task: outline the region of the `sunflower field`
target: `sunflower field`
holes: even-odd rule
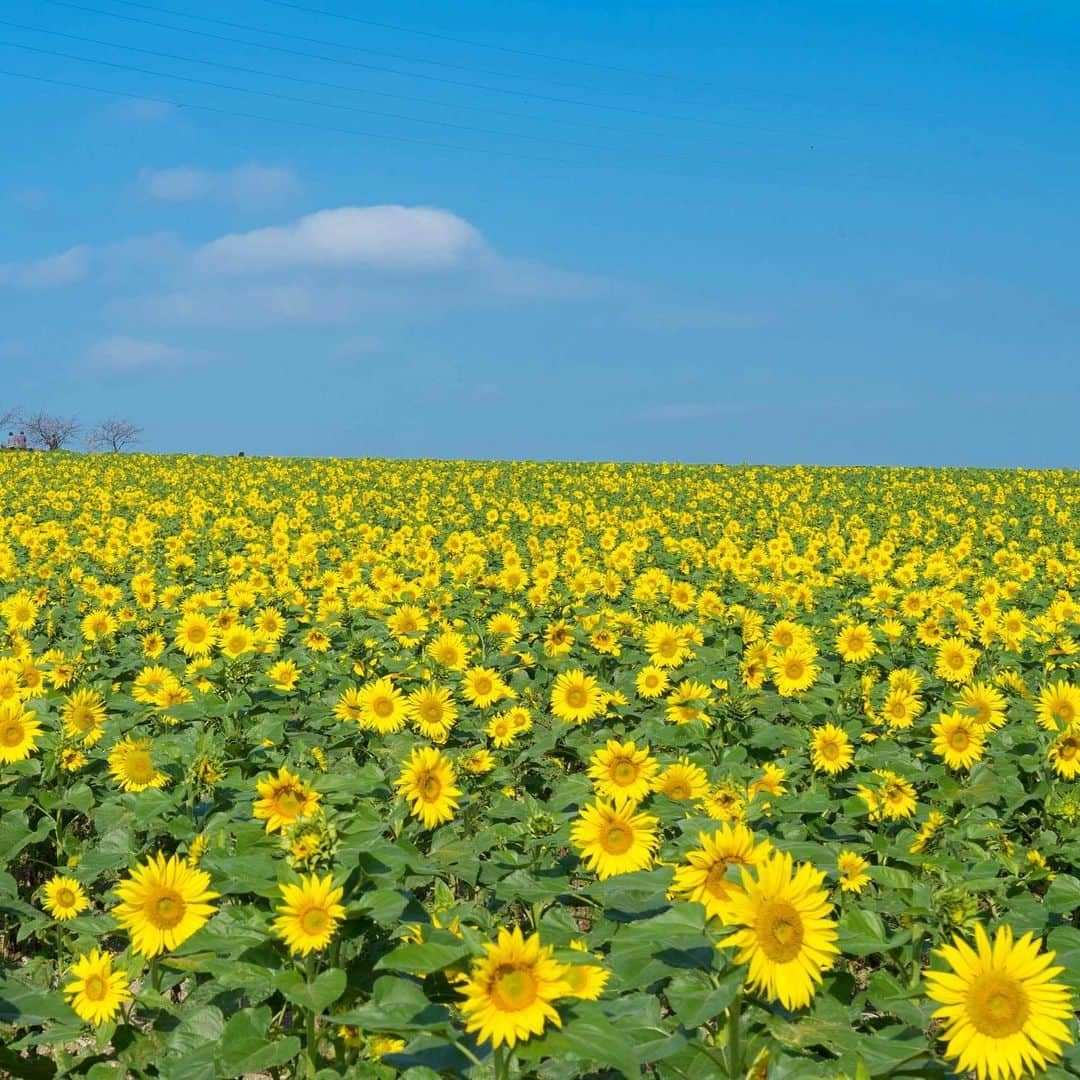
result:
[[[1076,1013],[1080,981],[1080,473],[1063,472],[300,460],[7,453],[0,456],[0,1076],[195,1079],[244,1077],[577,1078],[1080,1076]]]

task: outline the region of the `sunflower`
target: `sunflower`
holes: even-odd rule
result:
[[[207,655],[216,641],[216,632],[213,624],[209,618],[200,612],[193,611],[184,615],[177,626],[175,634],[175,644],[188,657]]]
[[[949,971],[924,971],[928,997],[942,1006],[932,1015],[944,1025],[939,1038],[946,1042],[945,1057],[956,1062],[958,1072],[976,1072],[979,1080],[1018,1077],[1043,1070],[1060,1060],[1062,1047],[1074,1041],[1067,1025],[1072,1014],[1071,990],[1056,978],[1064,968],[1051,965],[1056,953],[1040,951],[1043,942],[1029,933],[1015,941],[1010,926],[1000,926],[992,944],[980,923],[975,926],[975,949],[958,936],[935,952],[949,965]]]
[[[76,690],[66,698],[60,712],[60,717],[63,723],[65,734],[72,739],[81,738],[85,746],[92,746],[103,736],[103,725],[106,718],[103,696],[96,690],[86,688]]]
[[[234,660],[248,652],[254,651],[256,642],[256,635],[251,629],[241,623],[236,623],[220,634],[219,642],[222,653],[227,657]]]
[[[344,690],[340,695],[333,709],[333,714],[336,719],[345,722],[359,722],[364,710],[364,703],[360,690],[351,687]]]
[[[0,705],[0,763],[11,764],[27,759],[37,748],[36,739],[41,733],[41,725],[34,713],[25,711],[21,702],[15,701]]]
[[[761,792],[774,796],[782,795],[787,793],[787,789],[783,782],[786,775],[787,770],[772,763],[766,763],[762,768],[762,775],[749,783],[747,787],[747,798],[752,799]]]
[[[801,644],[796,644],[774,655],[772,662],[772,670],[777,691],[782,696],[793,696],[809,690],[817,679],[820,672],[819,666],[815,663],[816,653],[812,646]]]
[[[291,692],[295,687],[300,677],[300,669],[293,660],[284,659],[276,662],[267,669],[266,676],[276,690],[283,692]]]
[[[958,711],[948,714],[943,714],[938,723],[933,725],[931,731],[935,737],[933,745],[934,752],[943,758],[949,768],[955,770],[967,770],[984,755],[986,746],[983,729],[973,717]]]
[[[710,817],[720,822],[735,822],[742,821],[745,816],[745,799],[741,791],[729,782],[725,781],[718,784],[703,800],[702,810]]]
[[[903,689],[893,688],[888,691],[884,700],[881,710],[881,716],[889,727],[896,730],[909,728],[923,711],[923,706],[919,698]]]
[[[405,699],[402,693],[389,678],[383,677],[366,684],[359,690],[360,712],[358,723],[361,729],[373,730],[382,735],[391,734],[399,731],[404,727],[406,719]]]
[[[691,850],[685,855],[685,861],[676,867],[673,881],[669,891],[669,899],[681,899],[697,902],[704,906],[707,918],[719,917],[721,904],[741,887],[728,877],[729,866],[753,866],[768,858],[773,848],[767,839],[758,841],[745,825],[739,823],[732,826],[726,824],[712,834],[698,833],[699,847]]]
[[[970,647],[961,638],[951,637],[943,640],[938,644],[934,672],[945,681],[954,684],[965,683],[970,679],[979,656],[978,651]]]
[[[598,749],[591,757],[588,773],[598,794],[611,799],[624,799],[636,803],[641,801],[649,794],[658,770],[657,761],[650,755],[648,746],[638,749],[633,741],[622,743],[614,739],[608,741],[605,748]]]
[[[579,669],[562,672],[556,679],[551,692],[550,708],[553,715],[568,723],[585,723],[599,715],[603,711],[605,704],[605,696],[594,677]]]
[[[690,653],[685,635],[680,628],[665,622],[656,622],[646,628],[644,636],[645,651],[649,654],[650,665],[660,668],[674,668],[680,666]]]
[[[210,874],[193,868],[175,854],[167,860],[161,852],[131,873],[130,878],[117,886],[115,891],[121,902],[112,913],[122,928],[130,932],[134,952],[149,957],[175,949],[203,926],[216,910],[209,902],[220,894],[209,890]]]
[[[548,1021],[560,1028],[561,1020],[551,1001],[571,994],[564,978],[565,966],[554,960],[552,947],[542,946],[538,934],[525,938],[516,926],[512,931],[500,930],[497,942],[484,944],[485,956],[474,962],[469,975],[460,988],[465,1000],[461,1007],[466,1019],[466,1032],[476,1032],[479,1043],[491,1042],[495,1048],[505,1043],[512,1048],[517,1042],[542,1033]]]
[[[437,748],[414,748],[408,761],[403,766],[395,785],[400,793],[410,804],[410,814],[421,819],[426,828],[431,829],[451,820],[459,804],[457,799],[463,793],[454,786],[456,778],[453,764]]]
[[[554,657],[567,654],[573,650],[574,640],[572,627],[564,621],[558,621],[545,628],[544,641],[545,652],[550,656]]]
[[[610,978],[610,972],[600,965],[592,964],[568,963],[563,966],[562,972],[567,995],[581,1000],[592,1001],[598,1000]]]
[[[89,953],[80,956],[69,970],[74,979],[64,987],[63,991],[77,1015],[85,1022],[100,1025],[113,1019],[123,1003],[132,999],[124,973],[112,971],[112,956],[96,948]]]
[[[163,666],[149,666],[143,668],[135,679],[131,691],[131,696],[137,701],[143,704],[154,705],[159,692],[170,685],[179,685],[179,681],[169,669]]]
[[[840,887],[843,892],[849,892],[860,893],[870,880],[869,876],[866,872],[870,865],[868,861],[853,851],[846,850],[839,853],[837,860],[837,866]]]
[[[468,662],[469,651],[463,637],[454,631],[448,630],[437,637],[427,647],[428,654],[433,661],[452,671],[463,671]]]
[[[444,741],[457,719],[458,711],[450,690],[433,683],[409,693],[405,707],[408,716],[422,736],[438,742]]]
[[[151,754],[152,742],[148,739],[136,739],[126,736],[111,751],[108,762],[111,775],[124,792],[137,792],[152,788],[161,788],[167,784],[169,777],[155,768]]]
[[[1075,779],[1080,771],[1080,727],[1074,726],[1062,734],[1052,743],[1047,752],[1047,758],[1057,775],[1069,780]]]
[[[64,921],[71,919],[89,907],[89,901],[81,884],[76,879],[56,874],[43,886],[43,906],[55,920]]]
[[[634,812],[634,805],[626,802],[613,803],[598,799],[583,808],[571,831],[571,840],[580,852],[588,868],[594,871],[601,880],[617,875],[649,868],[659,844],[657,833],[658,819],[652,815]]]
[[[518,731],[509,713],[499,713],[492,717],[485,729],[485,733],[491,738],[496,748],[503,749],[510,746],[516,738]]]
[[[652,664],[644,666],[635,677],[635,689],[638,696],[648,700],[654,699],[663,695],[669,687],[669,675],[661,668]]]
[[[713,720],[705,711],[712,700],[712,689],[707,685],[692,679],[683,679],[673,691],[666,697],[667,705],[665,711],[666,718],[673,723],[683,725],[699,720],[707,727],[711,727]]]
[[[753,867],[754,877],[745,869],[741,870],[742,888],[721,904],[720,919],[727,926],[737,928],[720,944],[737,949],[736,962],[749,964],[747,984],[750,989],[763,992],[770,1001],[778,1001],[789,1011],[807,1006],[815,994],[815,987],[837,953],[837,923],[831,918],[832,906],[822,885],[824,874],[805,862],[794,869],[791,855],[777,852]]]
[[[698,801],[707,795],[709,788],[709,778],[704,770],[685,757],[666,767],[654,781],[654,791],[677,801]]]
[[[1065,730],[1080,718],[1080,688],[1061,679],[1041,689],[1036,712],[1036,721],[1044,728],[1051,731]]]
[[[956,703],[957,708],[971,715],[973,720],[982,727],[996,730],[1006,723],[1006,701],[1001,692],[989,683],[975,682],[962,688]]]
[[[279,913],[272,925],[276,934],[283,939],[292,952],[304,955],[325,948],[333,937],[339,923],[345,916],[345,909],[340,904],[343,894],[342,887],[334,887],[331,874],[320,880],[316,874],[301,877],[300,884],[279,884],[283,902],[276,909]]]
[[[812,766],[815,771],[836,775],[848,769],[852,764],[854,752],[851,742],[845,731],[837,725],[829,723],[812,730],[810,745]]]
[[[876,795],[880,805],[880,811],[888,818],[896,820],[913,816],[917,807],[916,790],[913,785],[893,772],[886,770],[876,770],[876,774],[884,781]]]
[[[836,648],[843,661],[849,663],[859,663],[868,659],[880,651],[874,640],[872,632],[867,623],[863,622],[855,626],[846,627],[839,632],[836,639]]]
[[[255,782],[258,797],[253,806],[253,814],[256,819],[266,820],[266,833],[278,831],[300,819],[312,814],[321,799],[321,795],[308,786],[300,777],[281,766],[277,775]]]
[[[472,667],[465,671],[461,688],[463,696],[473,705],[479,708],[487,708],[510,694],[509,689],[494,669],[483,667]]]

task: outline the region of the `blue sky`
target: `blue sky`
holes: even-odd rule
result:
[[[0,403],[96,419],[115,414],[140,422],[151,451],[306,455],[1076,466],[1080,311],[1076,297],[1080,12],[1074,5],[1027,2],[656,4],[295,0],[145,0],[8,0],[0,13],[0,373]]]

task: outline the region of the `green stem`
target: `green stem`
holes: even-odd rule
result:
[[[149,972],[152,990],[160,992],[162,974],[157,955],[150,960]]]
[[[494,1072],[495,1080],[508,1080],[509,1076],[509,1057],[506,1045],[501,1045],[494,1050],[493,1057]]]
[[[307,1055],[310,1063],[312,1076],[317,1070],[317,1062],[316,1021],[315,1009],[306,1009],[305,1022],[305,1032]],[[313,952],[308,954],[305,966],[306,983],[310,986],[315,976],[316,954]]]
[[[727,1011],[728,1055],[729,1077],[735,1078],[741,1075],[741,1057],[740,1034],[741,1006],[741,991]]]

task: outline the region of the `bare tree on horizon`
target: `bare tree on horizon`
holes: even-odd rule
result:
[[[26,430],[32,440],[43,449],[51,451],[62,449],[70,443],[80,429],[80,425],[76,418],[66,418],[39,412],[32,416],[24,418],[23,422]]]
[[[86,443],[88,448],[120,452],[129,447],[139,443],[143,429],[128,421],[116,417],[99,423],[87,433]]]

